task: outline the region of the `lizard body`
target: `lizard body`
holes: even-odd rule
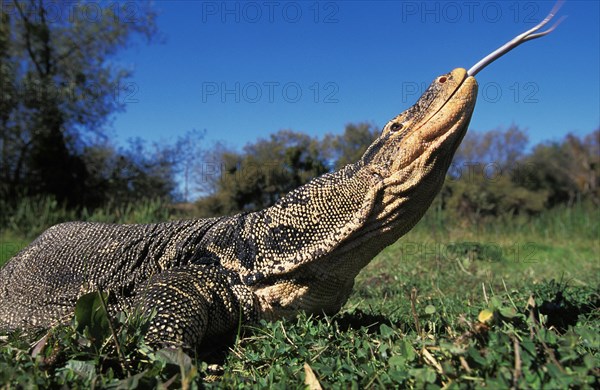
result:
[[[271,207],[257,212],[226,217],[139,225],[124,225],[72,222],[53,226],[7,263],[0,273],[0,329],[48,327],[70,315],[79,296],[99,288],[111,292],[110,306],[117,308],[141,307],[144,311],[157,310],[148,334],[149,339],[178,345],[197,346],[203,338],[231,332],[240,321],[253,322],[261,318],[275,319],[295,314],[299,311],[336,313],[348,299],[357,273],[378,253],[412,228],[425,212],[442,185],[450,161],[466,130],[475,104],[477,84],[462,68],[436,79],[415,105],[389,122],[378,138],[359,161],[333,173],[326,174],[291,192]]]

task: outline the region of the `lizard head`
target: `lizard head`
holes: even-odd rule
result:
[[[474,109],[477,93],[477,83],[474,77],[468,76],[466,69],[458,68],[435,79],[417,102],[410,108],[388,122],[379,137],[364,154],[362,161],[371,174],[382,179],[384,188],[398,196],[403,187],[416,189],[414,185],[430,179],[432,186],[423,186],[428,190],[432,190],[442,182],[454,154],[466,131]]]
[[[381,135],[369,148],[363,156],[363,162],[372,169],[374,174],[378,175],[385,179],[395,176],[402,176],[401,170],[415,164],[425,168],[430,165],[432,159],[437,160],[441,158],[449,161],[466,132],[475,104],[477,92],[477,83],[473,77],[468,76],[465,69],[458,68],[435,79],[417,102],[410,108],[389,121],[383,129]]]

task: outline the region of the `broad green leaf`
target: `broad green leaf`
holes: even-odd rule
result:
[[[394,330],[387,325],[385,324],[381,324],[380,327],[380,332],[381,336],[385,338],[389,338],[394,334]]]
[[[402,367],[404,366],[406,361],[406,357],[401,355],[394,355],[396,356],[392,356],[388,361],[388,362],[391,367]]]
[[[516,310],[512,307],[501,307],[497,310],[499,310],[500,315],[506,318],[510,319],[514,318],[517,314]]]
[[[91,292],[80,297],[76,303],[75,312],[75,316],[77,323],[77,330],[82,333],[87,329],[89,335],[97,348],[101,346],[102,342],[110,335],[110,330],[108,314],[104,309],[101,299],[100,294],[102,294],[102,298],[106,302],[108,295],[107,293]]]
[[[409,362],[414,360],[416,356],[416,353],[411,343],[407,340],[403,340],[400,344],[400,351],[401,355],[405,357],[408,362],[409,360]]]
[[[490,298],[490,308],[495,309],[496,309],[502,306],[502,304],[500,300],[496,297],[495,296]]]

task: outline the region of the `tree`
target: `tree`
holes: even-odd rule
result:
[[[198,165],[203,152],[201,142],[205,135],[206,131],[200,131],[193,128],[178,139],[175,146],[174,151],[177,158],[174,162],[178,168],[178,177],[183,186],[182,201],[189,202],[193,192],[195,193],[192,188],[194,170]]]
[[[347,125],[343,134],[339,135],[328,134],[320,141],[307,135],[289,130],[282,130],[265,139],[246,145],[241,152],[234,151],[220,144],[215,145],[212,152],[205,152],[201,163],[196,170],[198,191],[207,195],[197,202],[199,213],[203,216],[225,215],[247,211],[253,211],[270,206],[287,193],[304,184],[314,177],[354,162],[358,161],[367,148],[379,134],[378,130],[366,123]]]
[[[329,158],[335,161],[334,166],[335,170],[341,168],[347,164],[353,163],[359,160],[369,146],[380,135],[380,130],[376,128],[372,125],[367,123],[360,123],[358,124],[348,124],[345,128],[344,133],[340,135],[327,135],[324,140],[324,148],[328,150]]]
[[[524,159],[528,138],[526,134],[515,125],[504,131],[499,129],[481,133],[472,132],[468,133],[456,153],[443,190],[441,192],[443,197],[442,202],[452,215],[476,224],[486,218],[517,214],[528,215],[539,213],[544,208],[549,193],[544,189],[531,189],[524,185],[526,165]]]
[[[86,191],[83,199],[86,206],[93,208],[108,203],[117,205],[136,202],[141,198],[153,199],[158,198],[166,199],[171,197],[176,188],[175,175],[175,170],[180,161],[177,145],[160,145],[155,144],[150,147],[142,140],[138,138],[129,141],[129,147],[118,149],[108,143],[93,145],[85,148],[82,154],[82,158],[88,171],[88,175],[85,184]]]
[[[548,206],[552,207],[561,204],[572,205],[575,201],[588,199],[596,205],[600,205],[600,128],[581,138],[569,133],[562,142],[554,142],[541,144],[535,147],[531,155],[527,158],[525,166],[527,167],[525,185],[529,188],[535,190],[545,190],[549,192]]]
[[[196,175],[200,181],[202,191],[208,192],[208,196],[199,200],[197,204],[200,214],[204,216],[225,215],[245,211],[254,211],[270,206],[288,192],[308,182],[312,178],[328,171],[326,160],[321,143],[307,135],[289,130],[282,130],[265,139],[246,145],[241,153],[230,150],[220,145],[212,155],[206,155],[204,161]]]
[[[506,130],[499,129],[483,132],[475,132],[471,131],[467,133],[456,153],[453,162],[453,166],[463,166],[466,164],[483,164],[481,165],[493,164],[503,168],[507,168],[523,157],[528,143],[528,135],[514,124]]]
[[[134,85],[124,83],[130,72],[110,62],[112,56],[130,43],[134,36],[142,35],[149,39],[156,35],[155,14],[150,8],[139,2],[61,2],[40,0],[20,1],[2,1],[0,43],[0,84],[1,88],[0,145],[0,195],[3,199],[14,200],[20,195],[48,194],[72,205],[82,204],[90,171],[83,154],[87,145],[86,139],[104,137],[103,128],[113,112],[124,109],[123,97]]]

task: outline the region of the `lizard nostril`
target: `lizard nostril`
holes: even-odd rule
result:
[[[445,83],[447,81],[447,77],[443,76],[439,78],[438,81],[440,83]]]

